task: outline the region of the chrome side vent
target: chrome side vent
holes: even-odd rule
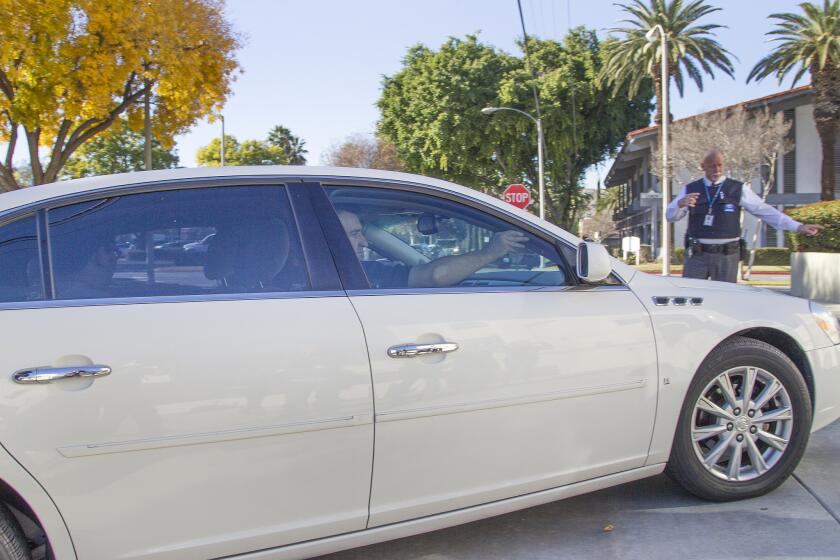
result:
[[[667,296],[653,296],[652,299],[653,303],[657,306],[666,306],[670,305],[677,306],[685,306],[689,305],[694,306],[699,306],[703,305],[704,299],[701,297],[668,296]]]

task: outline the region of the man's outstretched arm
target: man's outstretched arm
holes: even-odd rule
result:
[[[443,257],[424,264],[413,266],[409,272],[408,287],[444,287],[456,285],[478,270],[514,251],[524,248],[529,237],[518,231],[511,230],[495,234],[488,246],[480,250],[461,255]]]

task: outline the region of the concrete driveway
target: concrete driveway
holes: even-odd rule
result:
[[[762,498],[722,504],[706,502],[689,495],[663,475],[586,495],[448,529],[321,557],[322,560],[543,560],[591,558],[600,560],[616,558],[659,559],[840,558],[840,420],[812,435],[806,455],[793,476],[777,490]]]

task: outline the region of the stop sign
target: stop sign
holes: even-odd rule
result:
[[[531,200],[530,191],[522,184],[510,184],[504,191],[502,196],[503,200],[521,209],[525,209],[530,204]]]

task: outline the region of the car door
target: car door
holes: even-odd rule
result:
[[[355,249],[370,280],[347,291],[366,331],[374,385],[376,432],[370,526],[383,525],[573,483],[643,466],[650,444],[657,394],[657,363],[649,316],[637,298],[619,281],[589,286],[578,283],[558,249],[558,241],[497,211],[452,199],[454,194],[392,188],[331,185],[325,189],[348,232],[363,235],[365,241],[350,245],[337,237],[331,246],[346,252]],[[449,267],[486,254],[498,234],[512,230],[528,237],[523,245],[448,286],[395,284],[404,274],[380,274],[379,269],[399,270],[406,262],[418,267],[445,257]],[[346,286],[360,276],[353,259],[343,260]],[[427,254],[413,258],[404,247],[421,246]]]
[[[273,183],[203,187],[167,185],[165,190],[120,194],[62,204],[0,226],[0,263],[0,332],[4,332],[0,360],[5,375],[0,396],[0,442],[48,491],[66,521],[79,558],[207,559],[237,554],[364,528],[367,520],[373,438],[371,385],[365,344],[358,318],[344,293],[302,186]],[[205,238],[214,232],[203,257],[182,258],[176,248]],[[41,262],[51,274],[38,274]],[[70,370],[91,376],[67,376]]]

